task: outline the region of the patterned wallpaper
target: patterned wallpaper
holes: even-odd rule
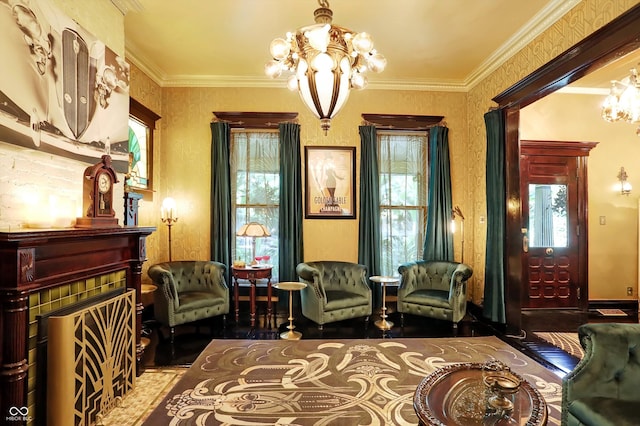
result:
[[[465,244],[472,252],[467,254],[474,269],[470,287],[473,301],[480,304],[483,296],[484,286],[486,228],[484,224],[479,224],[480,218],[486,215],[485,168],[486,133],[483,116],[491,106],[495,106],[491,99],[543,65],[616,17],[637,4],[636,0],[584,0],[567,14],[470,91],[468,95],[469,127],[469,142],[467,156],[468,171],[466,182],[474,191],[465,192],[466,197],[464,204],[470,211],[468,222],[469,245]]]

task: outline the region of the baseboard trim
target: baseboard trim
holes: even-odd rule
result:
[[[598,309],[610,309],[615,308],[623,310],[633,310],[638,311],[639,300],[589,300],[589,309],[590,311]]]

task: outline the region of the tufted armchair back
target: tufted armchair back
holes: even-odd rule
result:
[[[403,264],[397,269],[402,277],[402,281],[399,293],[408,294],[418,290],[432,290],[441,291],[449,293],[449,299],[466,291],[466,280],[472,276],[472,269],[467,265],[455,262],[441,261],[416,261]]]
[[[299,264],[297,270],[298,275],[306,281],[311,282],[313,286],[318,288],[323,295],[328,290],[341,290],[348,289],[354,293],[365,294],[368,287],[366,283],[366,266],[349,262],[337,261],[314,261]],[[365,284],[364,288],[361,283]]]
[[[224,276],[227,267],[222,263],[211,261],[174,261],[155,264],[149,268],[148,275],[158,287],[154,295],[154,312],[156,319],[172,328],[177,325],[223,314],[227,314],[229,309],[229,291]]]
[[[366,266],[354,263],[341,261],[312,261],[298,264],[296,270],[301,282],[305,282],[308,286],[301,291],[302,310],[304,315],[320,325],[329,322],[370,315],[372,309],[371,290],[367,282],[367,270]]]
[[[581,325],[578,329],[579,338],[585,354],[574,370],[563,378],[562,407],[562,425],[590,424],[605,425],[640,424],[640,414],[637,409],[640,398],[640,324],[622,323],[594,323]]]
[[[472,275],[473,271],[468,265],[456,262],[442,261],[429,261],[419,260],[400,265],[398,269],[401,276],[401,281],[398,291],[398,311],[403,314],[407,313],[452,321],[455,326],[465,316],[467,300],[466,295],[466,282]]]

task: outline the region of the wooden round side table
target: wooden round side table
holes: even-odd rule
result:
[[[289,324],[287,327],[288,331],[281,333],[280,336],[281,339],[292,340],[300,340],[303,334],[295,330],[294,332],[295,326],[293,323],[293,291],[299,291],[307,287],[307,283],[297,282],[281,282],[273,285],[277,289],[284,290],[289,292]]]

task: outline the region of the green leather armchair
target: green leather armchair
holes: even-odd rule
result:
[[[170,327],[171,340],[173,344],[175,333],[175,326],[221,315],[226,316],[229,311],[229,290],[224,278],[226,269],[224,264],[213,261],[176,261],[156,264],[149,268],[148,275],[158,287],[154,294],[154,314],[157,321]]]
[[[371,290],[367,282],[367,273],[366,266],[349,262],[333,261],[317,261],[298,264],[296,270],[301,282],[307,283],[307,287],[301,290],[301,305],[303,315],[318,324],[319,329],[322,330],[324,324],[353,318],[366,317],[365,322],[367,323],[372,311],[372,301]]]
[[[580,341],[585,353],[583,358],[570,373],[563,378],[562,406],[561,419],[562,425],[624,426],[629,425],[640,425],[640,358],[640,324],[622,323],[595,323],[581,325],[578,329]]]
[[[401,280],[397,295],[397,306],[403,323],[405,313],[445,320],[452,321],[455,329],[466,313],[467,301],[466,281],[472,276],[472,269],[468,265],[456,262],[442,261],[424,261],[420,260],[406,263],[399,266],[398,270],[401,276]]]

